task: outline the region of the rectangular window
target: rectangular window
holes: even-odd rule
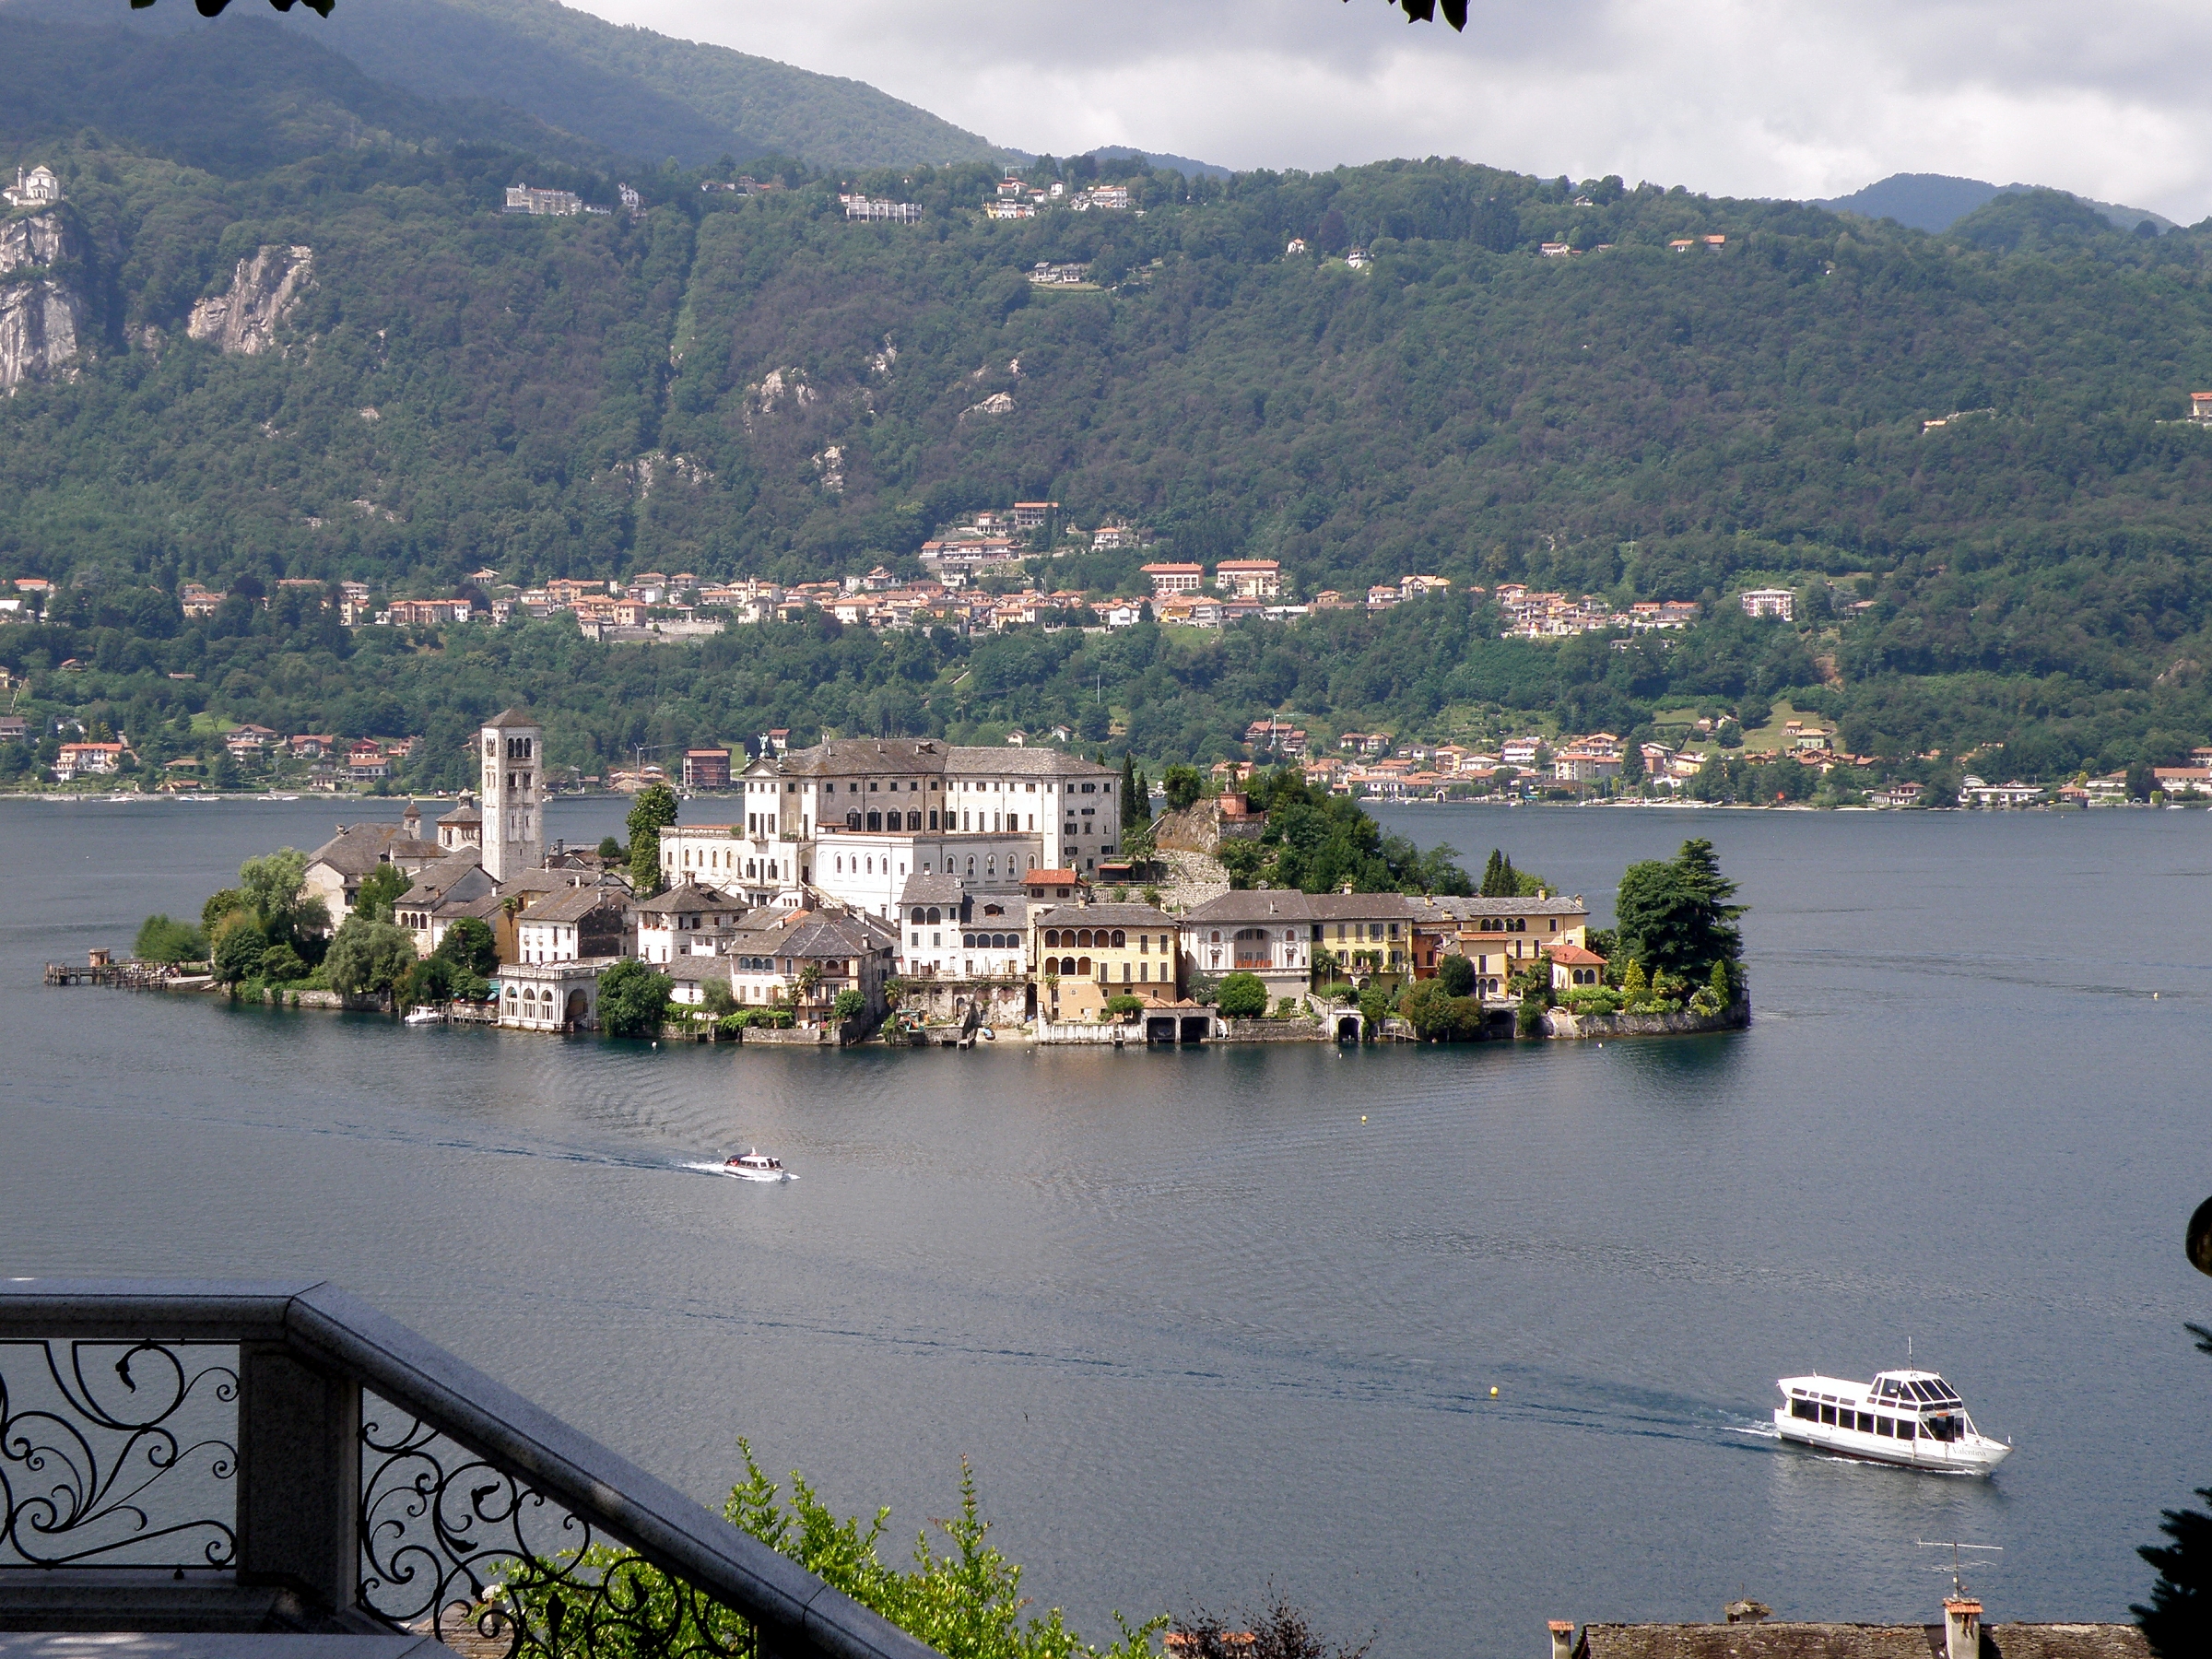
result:
[[[1802,1398],[1794,1398],[1791,1405],[1791,1414],[1794,1418],[1807,1420],[1818,1420],[1818,1412],[1814,1402]]]
[[[1137,937],[1140,953],[1148,953],[1150,947],[1150,935],[1146,934],[1139,934]]]
[[[1140,964],[1139,981],[1145,982],[1148,982],[1150,976],[1150,963],[1147,961]]]
[[[1895,1433],[1895,1419],[1888,1416],[1877,1416],[1876,1419],[1876,1431],[1878,1436],[1893,1438]]]
[[[1866,1412],[1855,1412],[1857,1431],[1866,1433],[1874,1433],[1874,1415]]]
[[[1897,1439],[1911,1441],[1916,1438],[1915,1423],[1911,1418],[1899,1418],[1897,1425]]]
[[[1819,1408],[1819,1419],[1822,1424],[1833,1426],[1836,1421],[1836,1408],[1831,1405],[1823,1403]]]
[[[1122,982],[1125,984],[1132,982],[1131,965],[1124,961],[1122,965]]]

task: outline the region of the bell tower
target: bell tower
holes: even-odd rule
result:
[[[511,708],[482,727],[480,746],[482,793],[482,861],[485,870],[502,883],[541,865],[544,842],[543,820],[542,727],[525,711]]]

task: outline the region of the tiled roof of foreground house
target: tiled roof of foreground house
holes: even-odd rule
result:
[[[377,822],[341,826],[337,834],[309,855],[309,864],[324,864],[347,876],[369,876],[380,864],[400,859],[437,860],[447,851],[434,842],[423,841],[406,834],[404,822]]]
[[[712,888],[696,884],[687,880],[658,895],[635,901],[631,908],[637,912],[667,914],[718,912],[739,912],[747,908],[744,900]]]

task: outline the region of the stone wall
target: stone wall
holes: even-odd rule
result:
[[[1320,1041],[1327,1035],[1326,1028],[1312,1019],[1263,1018],[1221,1018],[1218,1022],[1219,1040],[1229,1041],[1270,1042]]]
[[[1658,1015],[1574,1016],[1563,1007],[1548,1010],[1544,1018],[1546,1036],[1565,1039],[1591,1039],[1702,1033],[1747,1028],[1750,1021],[1750,1006],[1746,1000],[1712,1016],[1686,1012]]]

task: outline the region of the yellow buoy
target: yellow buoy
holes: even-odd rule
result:
[[[1495,1398],[1499,1396],[1499,1388],[1493,1384],[1489,1391],[1490,1397]]]
[[[1360,1121],[1363,1124],[1369,1121],[1366,1115],[1362,1114]]]

